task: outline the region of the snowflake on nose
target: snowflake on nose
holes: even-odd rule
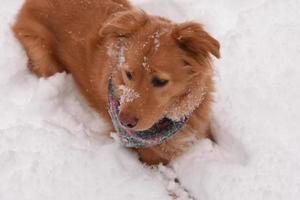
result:
[[[122,92],[122,94],[120,98],[120,103],[121,105],[125,103],[131,102],[135,99],[140,97],[139,93],[135,92],[133,89],[129,88],[124,85],[120,85],[119,88]]]

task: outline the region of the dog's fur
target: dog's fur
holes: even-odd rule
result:
[[[107,111],[108,103],[108,82],[110,75],[114,74],[117,87],[123,85],[135,91],[140,96],[122,104],[120,110],[124,113],[129,113],[139,119],[134,130],[144,130],[149,128],[166,114],[171,118],[177,119],[186,114],[190,114],[187,124],[183,129],[169,140],[160,145],[144,149],[136,149],[142,160],[150,164],[161,162],[166,163],[182,152],[197,139],[210,136],[209,116],[212,99],[212,93],[214,89],[212,78],[211,54],[219,59],[219,43],[206,32],[199,23],[191,22],[177,24],[161,17],[150,16],[143,11],[136,9],[125,0],[27,0],[20,12],[13,28],[14,33],[25,49],[29,59],[28,66],[31,71],[42,77],[48,77],[56,73],[65,71],[72,74],[80,90],[91,106],[109,121],[111,121]],[[170,81],[164,87],[153,87],[153,77]]]

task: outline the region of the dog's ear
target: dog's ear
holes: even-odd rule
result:
[[[107,23],[103,25],[99,31],[100,38],[109,37],[128,37],[138,30],[141,27],[145,25],[148,19],[148,18],[144,11],[135,9],[135,10],[124,11],[116,13],[111,19],[109,19]]]
[[[208,34],[203,28],[200,24],[193,22],[187,22],[182,24],[176,25],[175,26],[173,30],[172,35],[177,42],[180,48],[188,53],[192,56],[196,58],[197,60],[204,61],[205,59],[210,57],[210,54],[214,55],[216,58],[220,58],[220,46],[219,42]]]

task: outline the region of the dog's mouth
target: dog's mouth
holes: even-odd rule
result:
[[[109,79],[108,89],[109,93],[108,95],[109,109],[109,113],[111,117],[114,126],[117,132],[121,142],[124,146],[132,148],[144,148],[160,144],[174,135],[183,127],[187,120],[187,116],[181,119],[176,121],[169,119],[168,117],[164,117],[161,119],[150,128],[146,130],[140,131],[135,131],[129,128],[122,126],[118,116],[119,114],[120,100],[116,97],[115,93],[115,89],[112,78]]]

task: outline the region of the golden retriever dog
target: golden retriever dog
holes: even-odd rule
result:
[[[124,137],[127,142],[132,140],[127,138],[133,134],[138,133],[145,143],[125,145],[137,151],[141,160],[149,164],[167,163],[184,152],[189,146],[199,139],[210,136],[210,109],[213,98],[214,85],[212,79],[213,72],[211,59],[212,55],[219,58],[219,43],[205,31],[201,25],[195,22],[187,22],[179,24],[158,16],[152,16],[139,9],[135,8],[126,0],[26,0],[13,27],[15,35],[26,51],[28,58],[28,68],[39,77],[48,77],[60,72],[66,72],[72,74],[77,85],[87,102],[109,122],[113,122],[116,132],[121,133],[125,130],[128,135]],[[160,126],[174,131],[168,135],[163,129],[152,128]]]

